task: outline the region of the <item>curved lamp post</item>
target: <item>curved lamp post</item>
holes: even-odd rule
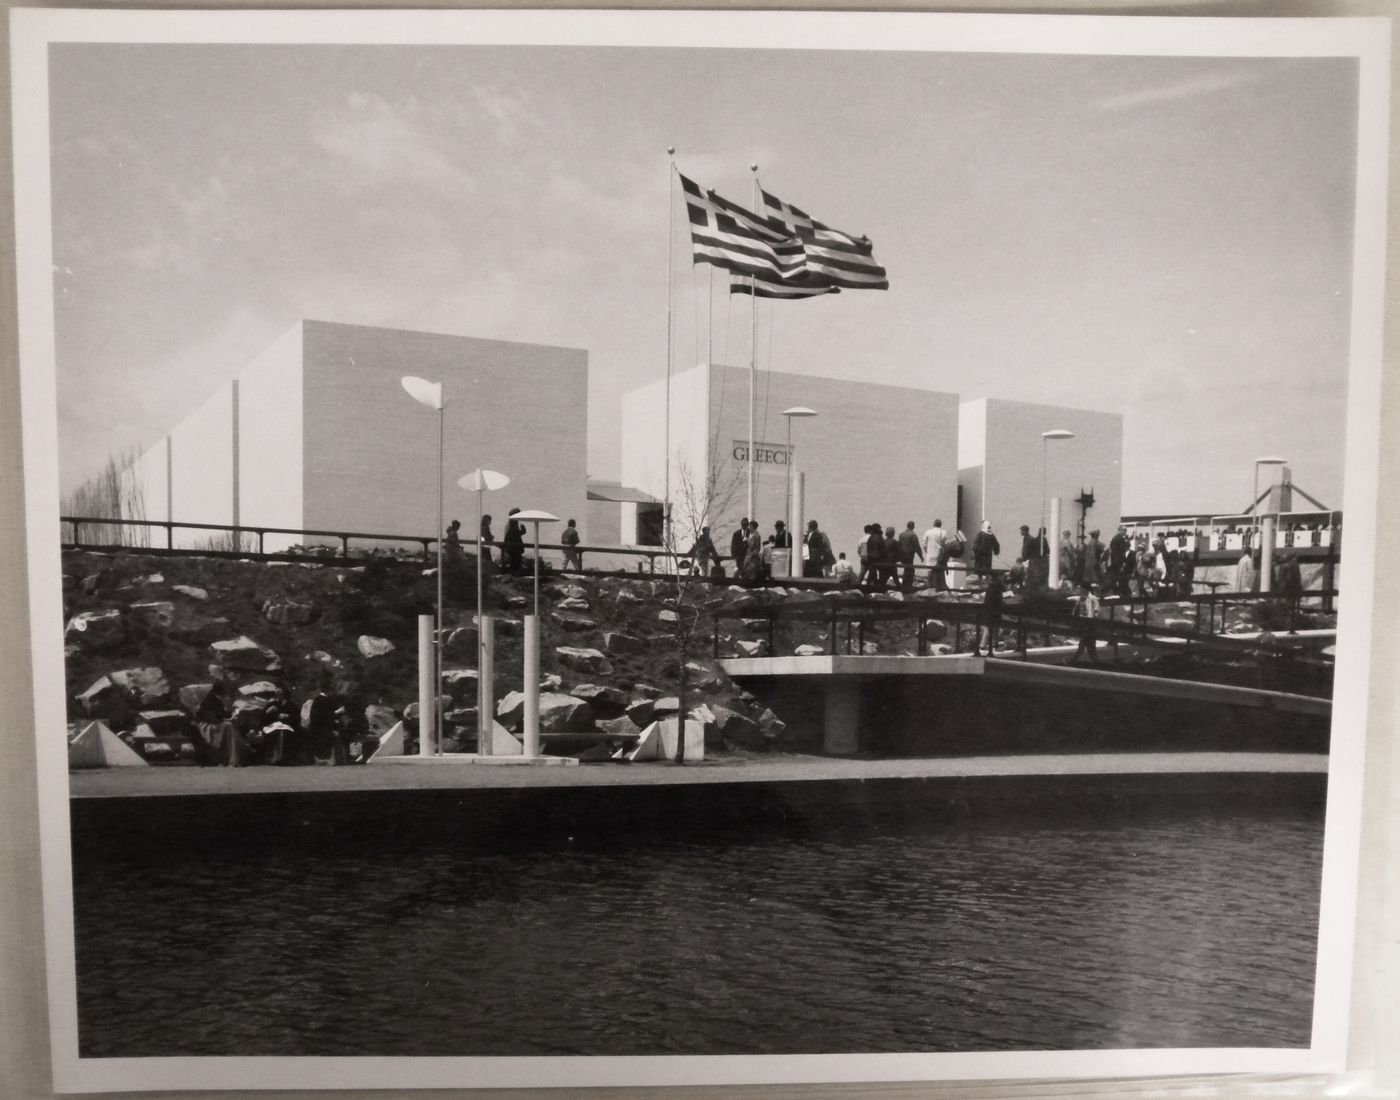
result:
[[[559,517],[541,510],[524,510],[516,513],[513,518],[517,521],[530,523],[533,527],[534,561],[533,611],[525,620],[524,669],[524,756],[536,758],[539,754],[539,701],[540,697],[539,648],[540,549],[539,544],[540,523],[559,522]]]
[[[483,619],[483,580],[486,557],[486,550],[481,538],[482,496],[484,492],[498,490],[509,484],[510,478],[503,473],[479,468],[457,480],[459,487],[475,494],[477,518],[476,532],[477,548],[476,618],[478,642],[477,664],[478,678],[478,730],[477,747],[478,755],[490,755],[494,715],[487,716],[491,692],[487,679],[485,664],[485,625]]]
[[[786,495],[784,515],[785,523],[790,521],[792,504],[792,423],[795,418],[811,418],[819,415],[815,410],[801,406],[784,409],[781,415],[786,419],[787,425],[786,460]],[[795,542],[800,533],[790,532]]]
[[[443,497],[444,413],[443,386],[416,376],[405,376],[401,378],[401,386],[414,400],[438,412],[437,519],[436,543],[437,549],[436,582],[436,628],[434,632],[434,649],[433,688],[434,700],[432,728],[436,753],[441,754],[442,732],[442,721],[437,702],[441,692],[443,612]]]
[[[1052,440],[1066,440],[1074,438],[1074,433],[1065,429],[1053,429],[1041,433],[1042,437],[1042,492],[1040,522],[1040,531],[1045,538],[1049,553],[1047,582],[1052,589],[1058,588],[1060,581],[1060,571],[1059,534],[1058,529],[1052,537],[1045,527],[1048,461],[1048,443]],[[1051,511],[1052,527],[1059,528],[1059,499],[1057,496]]]
[[[1277,466],[1286,464],[1288,459],[1277,456],[1265,456],[1254,459],[1254,493],[1251,504],[1250,512],[1254,515],[1258,515],[1259,495],[1258,490],[1259,468],[1264,465]]]

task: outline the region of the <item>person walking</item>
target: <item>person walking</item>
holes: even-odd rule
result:
[[[569,570],[582,571],[583,567],[581,553],[578,548],[582,540],[575,519],[569,518],[566,527],[560,536],[560,543],[564,547],[562,569]]]
[[[744,556],[744,566],[743,573],[745,581],[752,584],[759,584],[763,578],[763,544],[757,521],[747,523],[747,532]]]
[[[511,508],[508,516],[508,520],[502,542],[506,571],[517,575],[525,571],[523,561],[525,548],[524,525],[514,518],[520,511],[520,508]]]
[[[722,575],[722,566],[720,557],[714,545],[708,526],[703,526],[689,553],[695,571],[701,575],[714,575],[710,565]]]
[[[984,577],[992,570],[993,558],[1002,552],[989,520],[984,520],[972,544],[973,570]]]
[[[1080,580],[1086,584],[1095,585],[1100,583],[1102,575],[1102,565],[1103,547],[1099,539],[1100,531],[1095,529],[1090,532],[1090,538],[1084,547],[1081,562]]]
[[[1100,604],[1092,586],[1085,582],[1080,584],[1080,594],[1074,604],[1073,615],[1076,625],[1081,629],[1078,647],[1070,663],[1077,664],[1081,656],[1085,654],[1090,664],[1097,664],[1096,649],[1096,633]]]
[[[1129,561],[1131,545],[1125,525],[1120,524],[1115,534],[1110,541],[1108,551],[1108,571],[1113,590],[1120,598],[1130,597],[1129,580],[1131,573]]]
[[[984,652],[989,658],[993,654],[999,630],[1000,617],[1004,600],[1004,583],[1000,574],[992,572],[988,576],[984,593],[981,620],[981,627],[975,640],[972,656],[979,656]]]
[[[736,579],[742,575],[745,558],[747,550],[748,518],[744,517],[731,537],[730,546],[730,556],[733,560]]]
[[[948,546],[951,536],[943,527],[941,518],[935,518],[932,527],[925,532],[923,546],[925,560],[932,564],[930,583],[937,592],[948,592],[947,578]]]
[[[872,578],[872,568],[870,548],[873,525],[867,524],[863,529],[863,537],[858,541],[857,550],[859,563],[858,582],[862,587],[869,585]]]
[[[1043,588],[1048,582],[1048,562],[1049,548],[1044,527],[1039,528],[1037,534],[1032,535],[1027,524],[1020,527],[1021,538],[1021,558],[1025,564],[1025,575],[1024,584],[1032,588]]]
[[[486,566],[491,564],[490,546],[496,542],[491,529],[492,515],[486,514],[481,517],[478,544],[479,561]]]
[[[907,522],[905,530],[899,533],[896,540],[898,559],[903,567],[901,582],[901,590],[906,593],[913,592],[915,575],[914,564],[915,560],[924,561],[924,555],[920,540],[915,529],[915,522],[911,520]]]
[[[1072,581],[1078,574],[1080,556],[1071,531],[1063,530],[1060,537],[1060,576],[1062,583],[1067,580]]]
[[[812,519],[807,522],[807,530],[804,537],[805,556],[802,572],[803,578],[818,578],[826,576],[828,570],[835,562],[830,542],[826,534],[821,531],[817,520]]]

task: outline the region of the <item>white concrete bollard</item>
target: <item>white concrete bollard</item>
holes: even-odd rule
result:
[[[1271,514],[1262,517],[1261,556],[1258,575],[1260,593],[1267,593],[1271,591],[1273,565],[1275,550],[1277,518]]]
[[[791,513],[788,518],[793,542],[789,573],[790,577],[801,577],[803,573],[803,547],[805,535],[805,474],[795,470],[792,474],[792,484]]]
[[[523,743],[525,757],[537,757],[539,752],[540,731],[539,727],[540,683],[539,618],[534,614],[527,614],[524,618],[524,686]]]
[[[488,756],[493,755],[494,699],[494,619],[489,616],[481,616],[478,621],[480,664],[478,671],[478,755]]]
[[[419,615],[418,620],[418,636],[419,756],[433,756],[437,750],[435,713],[436,701],[436,648],[434,643],[435,619],[433,615]]]

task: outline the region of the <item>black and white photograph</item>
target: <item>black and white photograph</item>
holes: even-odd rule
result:
[[[1378,505],[1388,25],[1383,21],[704,12],[137,12],[34,9],[12,13],[23,442],[52,1056],[57,1089],[500,1087],[952,1080],[1338,1071],[1346,1050]]]

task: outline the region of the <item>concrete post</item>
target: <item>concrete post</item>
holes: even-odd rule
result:
[[[825,687],[824,709],[823,750],[827,755],[854,755],[859,749],[860,688],[857,678],[829,677]]]
[[[792,481],[792,489],[790,514],[788,518],[793,544],[790,560],[790,577],[801,577],[803,573],[803,564],[802,553],[805,534],[805,474],[795,470],[791,473]]]
[[[1046,533],[1049,544],[1049,572],[1048,583],[1051,590],[1058,590],[1061,578],[1060,542],[1061,504],[1059,496],[1050,499],[1050,526]]]
[[[538,757],[540,733],[539,726],[540,688],[539,618],[534,614],[527,614],[524,618],[524,681],[523,752],[526,757]]]
[[[481,659],[478,678],[478,755],[493,756],[494,726],[494,619],[489,616],[481,616],[478,621]]]
[[[1269,514],[1262,517],[1261,536],[1261,557],[1259,569],[1259,592],[1270,593],[1272,585],[1272,574],[1277,520],[1276,516]]]
[[[436,649],[434,643],[435,618],[431,615],[419,615],[418,620],[418,646],[419,756],[435,756],[436,748],[434,735],[436,730],[435,709]]]

